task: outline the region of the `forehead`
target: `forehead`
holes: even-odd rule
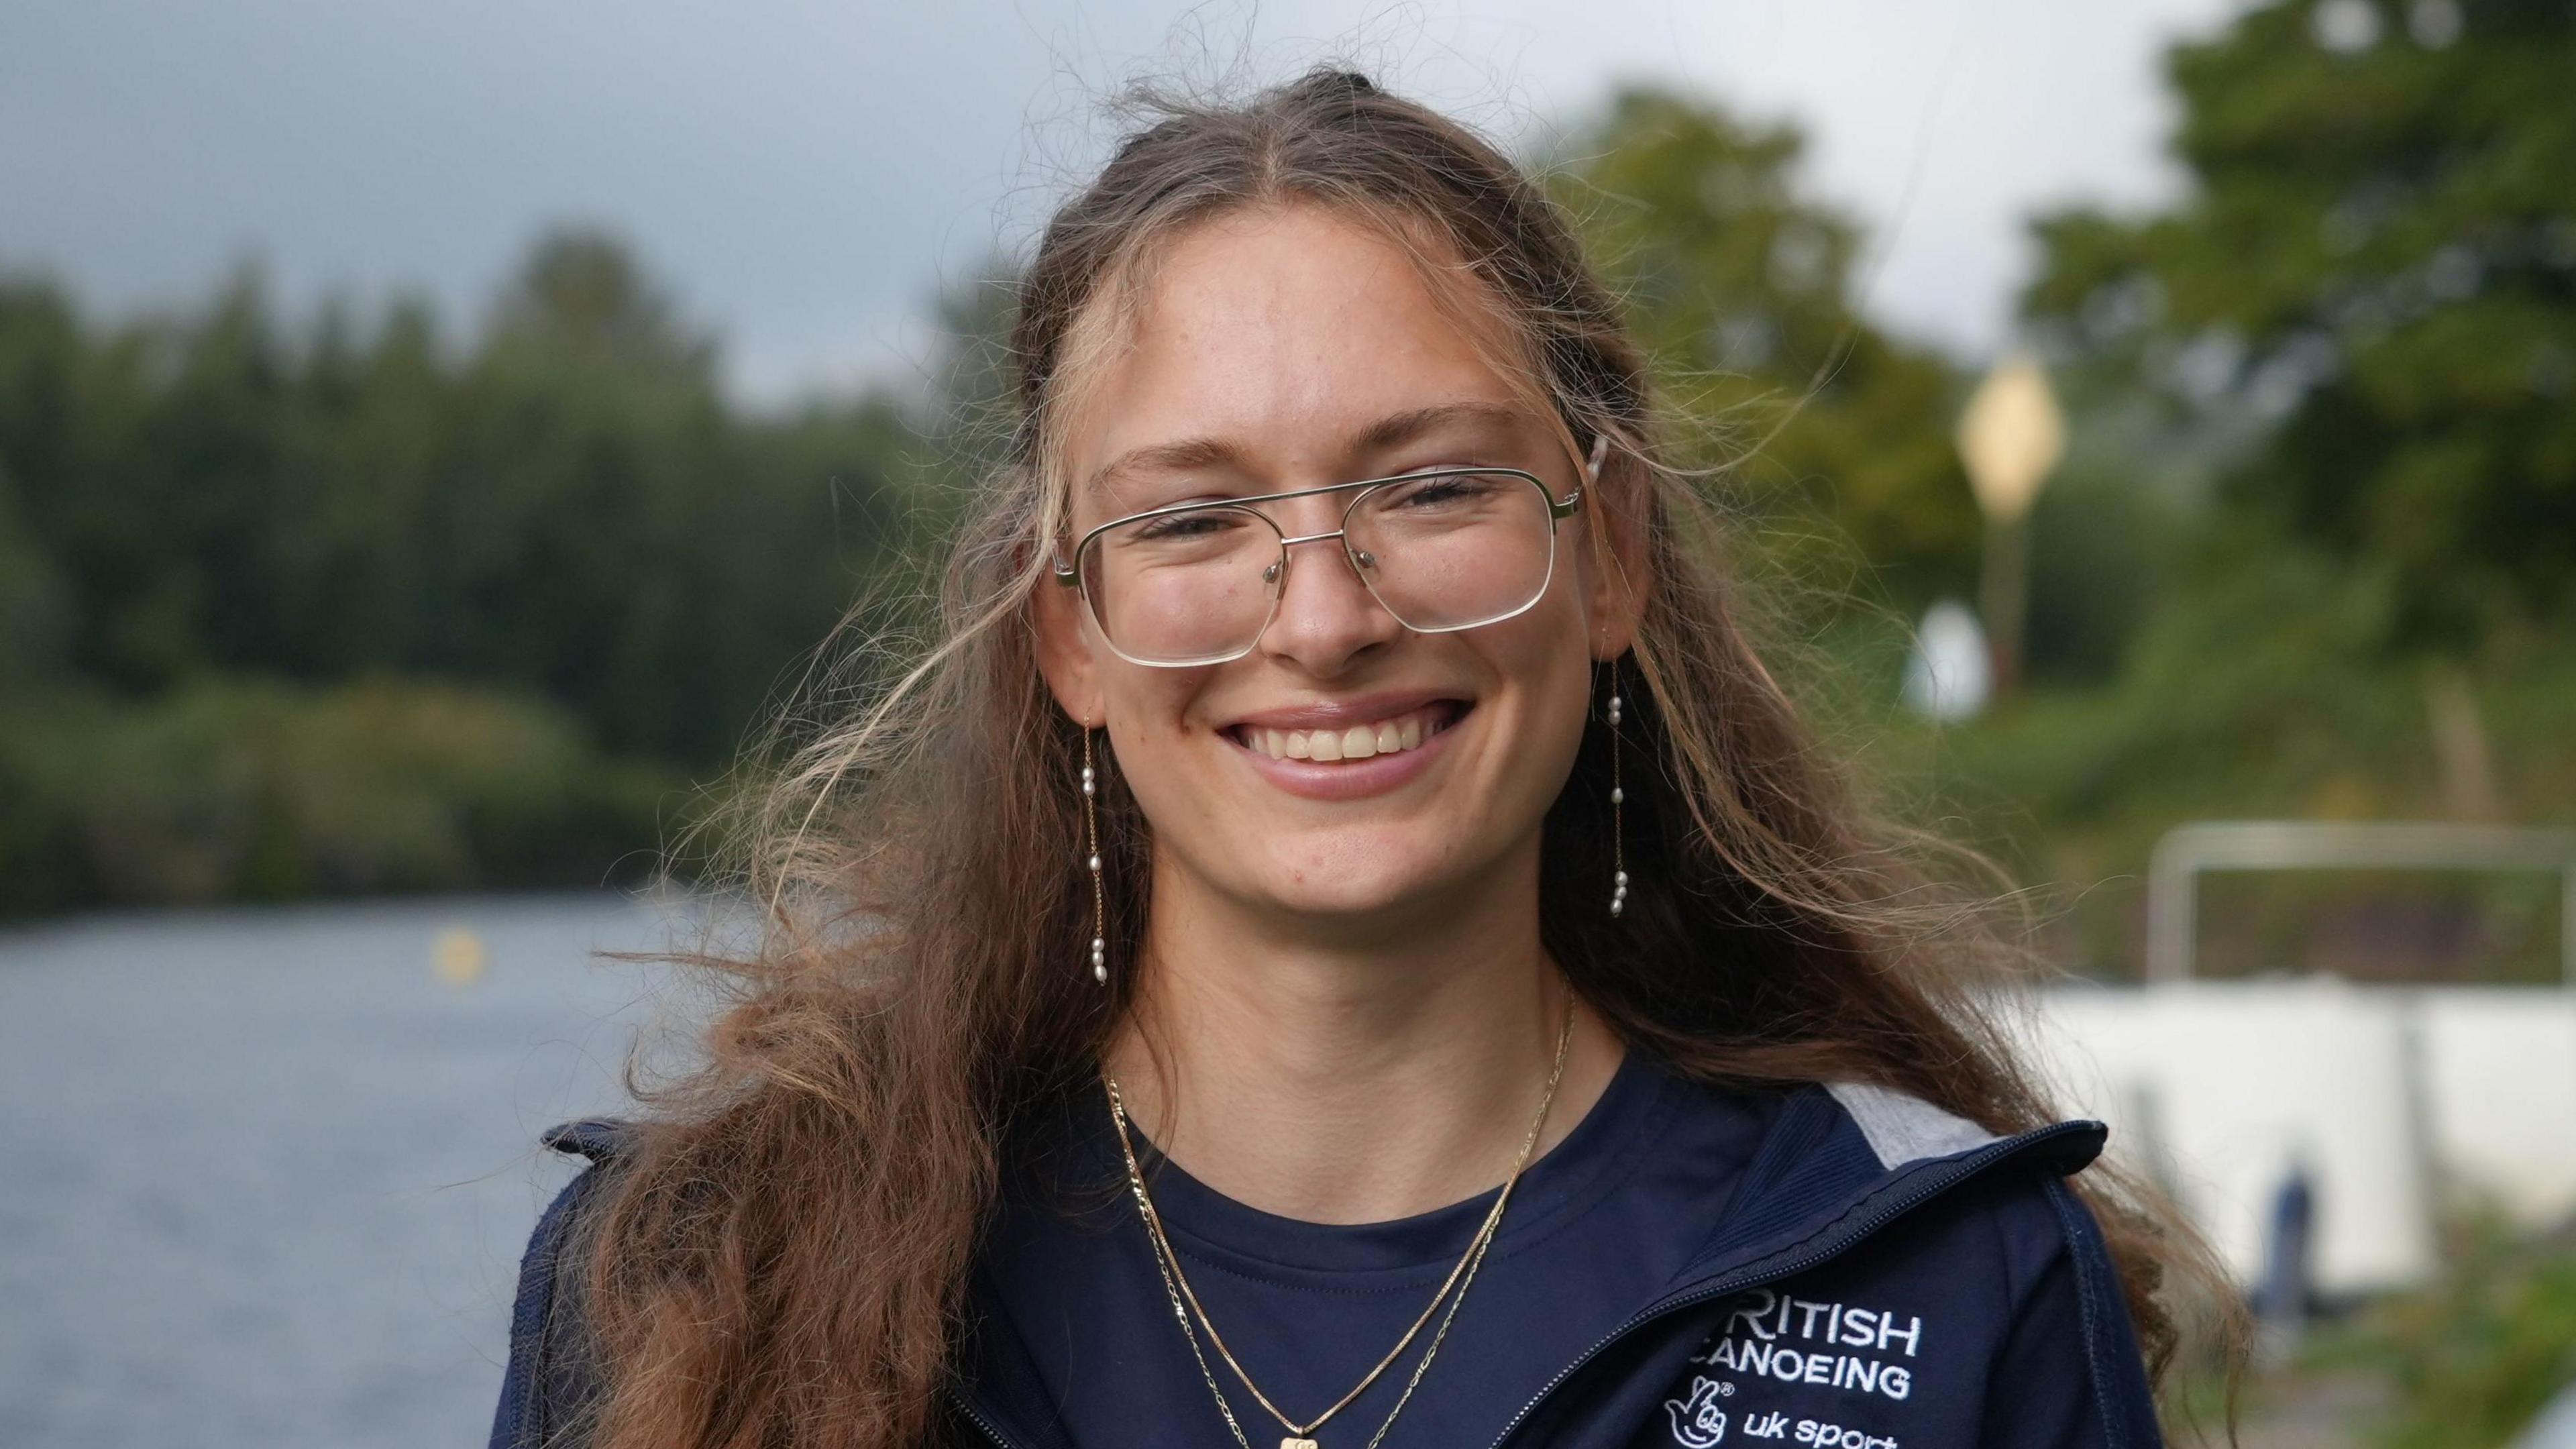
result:
[[[1184,440],[1222,443],[1229,467],[1275,487],[1323,480],[1357,460],[1352,453],[1371,426],[1394,414],[1464,404],[1521,409],[1526,401],[1496,361],[1509,355],[1505,332],[1472,283],[1436,296],[1418,261],[1382,228],[1312,204],[1226,215],[1191,228],[1164,246],[1114,322],[1121,332],[1098,351],[1068,424],[1065,463],[1077,487],[1110,461]]]

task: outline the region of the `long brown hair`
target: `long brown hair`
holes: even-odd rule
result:
[[[1638,351],[1560,211],[1501,152],[1468,131],[1349,72],[1319,71],[1238,105],[1166,104],[1054,218],[1022,283],[1013,335],[1018,425],[1003,462],[980,487],[939,588],[937,636],[855,699],[821,696],[834,716],[743,810],[739,883],[765,913],[750,943],[689,958],[725,971],[734,996],[706,1037],[704,1066],[656,1087],[588,1229],[586,1309],[608,1388],[592,1438],[606,1449],[895,1449],[929,1439],[960,1323],[964,1281],[996,1188],[998,1143],[1017,1110],[1087,1069],[1136,986],[1129,947],[1143,936],[1149,827],[1111,769],[1100,797],[1112,984],[1094,985],[1076,777],[1082,737],[1041,687],[1031,606],[1065,502],[1052,425],[1084,365],[1085,331],[1161,242],[1208,217],[1246,207],[1314,203],[1386,225],[1472,282],[1573,440],[1609,439],[1602,516],[1642,538],[1649,559],[1636,646],[1618,665],[1627,697],[1629,910],[1614,920],[1602,910],[1608,752],[1597,724],[1543,830],[1543,945],[1629,1044],[1709,1082],[1753,1085],[1852,1078],[1901,1089],[2001,1133],[2052,1119],[1969,985],[1999,952],[1980,915],[1911,864],[1904,840],[1867,820],[1740,629],[1724,558],[1725,526],[1698,478],[1662,464],[1668,444]],[[2161,1371],[2176,1331],[2155,1290],[2164,1265],[2201,1261],[2150,1200],[2087,1176],[2151,1357]]]

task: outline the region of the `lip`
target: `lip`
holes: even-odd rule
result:
[[[1234,753],[1266,781],[1288,793],[1313,800],[1349,800],[1392,792],[1417,778],[1442,756],[1474,711],[1471,703],[1460,701],[1465,707],[1450,723],[1416,747],[1357,761],[1329,762],[1276,758],[1239,740],[1233,726],[1217,732]],[[1424,705],[1439,700],[1460,700],[1457,694],[1432,693],[1402,696],[1388,695],[1347,702],[1342,712],[1319,718],[1307,710],[1274,711],[1246,718],[1243,724],[1275,728],[1314,728],[1344,721],[1355,724],[1381,718],[1419,705],[1403,705],[1390,710],[1378,704],[1378,700],[1413,699]],[[1376,713],[1355,713],[1350,706],[1372,707]]]

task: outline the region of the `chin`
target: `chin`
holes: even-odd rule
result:
[[[1375,880],[1340,882],[1309,881],[1299,882],[1294,892],[1273,892],[1272,901],[1281,912],[1307,917],[1362,919],[1375,918],[1402,907],[1422,893],[1389,887],[1386,882]]]
[[[1305,916],[1362,918],[1384,915],[1453,891],[1458,883],[1454,876],[1456,863],[1448,851],[1390,850],[1385,843],[1343,840],[1316,851],[1273,855],[1257,879],[1245,883],[1282,911]]]

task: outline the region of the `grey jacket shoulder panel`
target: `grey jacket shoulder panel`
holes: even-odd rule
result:
[[[1887,1087],[1857,1082],[1826,1083],[1827,1090],[1860,1130],[1883,1169],[1893,1169],[1909,1162],[1955,1155],[2001,1140],[1976,1124],[1925,1101]]]

